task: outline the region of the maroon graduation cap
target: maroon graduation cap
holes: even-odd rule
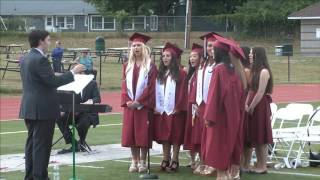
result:
[[[170,53],[178,58],[179,57],[180,57],[183,52],[184,51],[175,45],[168,42],[167,42],[164,47],[163,50],[163,51],[167,51],[172,52]]]
[[[201,40],[211,41],[215,41],[217,39],[215,37],[217,36],[224,37],[219,34],[215,32],[210,32],[208,33],[207,33],[201,36],[200,37]]]
[[[234,55],[241,59],[241,60],[245,59],[245,55],[242,49],[239,44],[239,43],[232,39],[228,39],[223,37],[216,36],[216,38],[217,40],[223,42],[221,43],[227,44],[230,48],[230,52]]]
[[[143,34],[137,33],[135,33],[128,39],[132,42],[140,42],[145,44],[152,38],[148,36]]]
[[[194,43],[192,45],[192,52],[198,52],[196,53],[202,54],[203,50],[203,46],[202,46],[198,44]]]
[[[204,40],[203,41],[203,43],[204,49],[203,47],[204,52],[203,50],[204,54],[204,57],[206,57],[207,51],[207,47],[206,49],[207,43],[208,41],[213,42],[217,40],[216,37],[224,37],[219,34],[215,32],[210,32],[205,34],[201,36],[200,35],[200,39]]]

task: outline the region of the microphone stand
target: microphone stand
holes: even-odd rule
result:
[[[152,116],[152,110],[148,110],[148,116],[147,114],[148,122],[147,120],[148,124],[148,142],[147,159],[147,173],[145,174],[140,175],[139,178],[142,179],[159,179],[157,174],[153,174],[151,173],[150,164],[150,149],[149,145],[150,141],[150,127],[151,123],[150,123]],[[150,84],[150,78],[149,80],[150,75],[149,74],[150,72],[148,72],[148,80],[147,86],[151,85]],[[150,87],[148,90],[148,96],[150,96]],[[150,98],[148,98],[148,104],[150,107]],[[149,70],[151,71],[151,69]]]

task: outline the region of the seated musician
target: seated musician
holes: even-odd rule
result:
[[[98,113],[79,112],[75,112],[75,126],[78,132],[79,140],[78,142],[76,139],[76,152],[81,151],[85,151],[86,145],[87,147],[86,141],[85,141],[88,130],[92,124],[94,128],[99,124],[99,118]],[[96,81],[92,80],[83,90],[76,98],[80,98],[80,103],[85,104],[99,104],[101,101],[99,89]],[[57,120],[57,124],[59,128],[63,135],[66,144],[71,144],[72,142],[72,133],[70,128],[69,127],[72,123],[72,113],[70,112],[61,112],[61,117]],[[72,147],[68,149],[64,149],[58,152],[58,154],[62,154],[70,152],[72,152]]]

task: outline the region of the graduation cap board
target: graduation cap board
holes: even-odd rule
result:
[[[163,51],[167,51],[171,52],[174,56],[179,57],[180,57],[183,52],[184,51],[175,45],[171,43],[167,42],[164,47],[163,50]]]
[[[217,36],[222,37],[224,37],[219,34],[215,32],[210,32],[205,34],[199,37],[201,38],[199,39],[203,40],[203,54],[205,58],[207,55],[207,42],[213,42],[217,40],[216,37]]]
[[[196,52],[200,54],[202,54],[203,50],[203,46],[199,45],[200,44],[193,43],[192,48],[191,52],[192,50],[192,52]]]
[[[138,33],[134,33],[129,39],[129,41],[134,42],[140,42],[146,44],[151,38],[152,37],[142,34]]]
[[[60,91],[71,93],[72,95],[73,102],[72,103],[73,108],[72,115],[72,143],[73,161],[73,174],[70,180],[80,180],[76,177],[75,158],[75,114],[74,116],[75,108],[75,94],[78,94],[93,80],[94,76],[95,75],[83,75],[75,74],[74,77],[74,81],[68,84],[58,87],[57,90]]]
[[[239,43],[234,40],[229,39],[219,36],[215,36],[216,40],[228,46],[229,46],[229,48],[230,52],[242,60],[245,59],[245,55],[242,49],[239,44]]]

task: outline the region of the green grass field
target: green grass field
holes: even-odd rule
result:
[[[94,42],[96,36],[101,35],[105,37],[106,43],[106,47],[126,47],[128,43],[127,40],[128,34],[114,33],[58,33],[56,34],[52,34],[52,43],[51,48],[54,48],[54,42],[59,39],[61,40],[65,48],[87,47],[93,50],[95,47]],[[291,59],[291,79],[290,83],[320,83],[320,61],[319,57],[305,57],[300,55],[299,50],[299,42],[297,39],[294,43],[294,55]],[[268,53],[268,57],[273,73],[275,83],[279,84],[282,83],[288,83],[287,78],[287,57],[274,56],[274,46],[277,45],[282,44],[282,41],[273,39],[268,40],[253,38],[245,38],[232,34],[227,34],[227,36],[232,37],[237,40],[243,45],[251,46],[262,46],[266,48]],[[120,89],[120,83],[122,67],[121,63],[117,63],[117,58],[112,57],[108,57],[106,62],[102,66],[102,90],[115,91]],[[17,95],[21,93],[21,83],[19,74],[15,72],[8,72],[4,80],[1,80],[0,89],[0,94],[5,95]],[[169,41],[177,44],[181,47],[183,47],[183,33],[149,33],[153,38],[149,44],[151,46],[163,45],[167,41]],[[24,48],[28,50],[28,42],[25,34],[7,34],[1,37],[1,41],[0,44],[9,44],[13,43],[18,44],[24,44]],[[202,43],[198,37],[203,33],[194,31],[191,35],[191,42]],[[186,50],[182,57],[182,64],[187,65],[189,50]],[[2,59],[6,57],[3,55],[0,56],[0,66],[2,67],[6,64]],[[96,58],[95,67],[98,68],[98,60]],[[156,59],[156,64],[159,64],[159,55]],[[3,71],[1,71],[2,76]]]
[[[97,168],[78,167],[77,170],[78,177],[81,179],[108,180],[112,180],[139,179],[139,174],[135,173],[131,174],[127,172],[130,160],[129,158],[120,160],[96,162],[81,164],[83,166],[93,166]],[[90,145],[113,144],[120,143],[121,135],[121,124],[122,114],[117,115],[104,115],[100,116],[101,121],[99,126],[95,129],[90,129],[88,134],[87,141]],[[21,121],[8,121],[0,122],[0,155],[18,153],[23,153],[27,132],[21,132],[13,134],[8,134],[8,132],[25,131],[24,123]],[[289,169],[285,169],[277,170],[271,169],[269,174],[260,176],[247,174],[243,176],[243,179],[248,180],[281,180],[285,178],[296,180],[314,180],[319,179],[320,175],[319,168],[309,168],[299,168],[295,170]],[[152,165],[152,170],[160,176],[160,179],[171,180],[215,179],[212,177],[202,177],[193,175],[189,169],[183,166],[188,164],[187,156],[184,151],[180,156],[181,169],[180,169],[179,173],[171,174],[158,172],[158,166],[157,164],[161,162],[161,157],[157,156],[153,156],[151,159]],[[1,173],[1,177],[7,180],[17,180],[23,178],[24,172],[20,171],[14,171],[16,172]],[[68,179],[71,175],[72,170],[70,166],[60,166],[60,175],[62,180]],[[62,141],[53,148],[56,149],[67,148],[63,141]],[[57,140],[61,135],[60,130],[55,130],[54,140]],[[319,106],[320,102],[310,103],[315,107]],[[313,150],[320,150],[320,146],[313,146]],[[278,104],[279,108],[286,106],[286,104]],[[48,172],[52,173],[52,167],[50,167]],[[293,174],[295,173],[302,173],[300,174]],[[284,174],[278,174],[280,173],[286,173]]]

